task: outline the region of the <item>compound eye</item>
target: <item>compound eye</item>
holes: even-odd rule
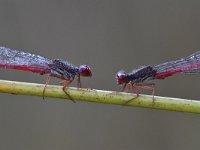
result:
[[[121,84],[126,83],[128,79],[127,75],[124,71],[120,71],[116,74],[117,84]]]
[[[79,68],[79,72],[81,76],[90,76],[91,78],[92,74],[90,67],[86,65],[81,65]]]

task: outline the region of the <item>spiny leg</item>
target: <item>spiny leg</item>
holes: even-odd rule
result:
[[[45,90],[51,79],[51,76],[49,74],[45,84],[43,91],[43,101],[44,99]]]
[[[132,99],[131,100],[137,99],[135,98],[139,97],[140,91],[139,93],[138,86],[136,85],[131,83],[132,89],[133,89],[133,93],[134,93],[137,95]]]
[[[138,97],[140,93],[139,92],[137,87],[138,86],[132,83],[130,83],[126,84],[128,83],[124,84],[122,91],[125,92],[129,92],[132,87],[134,93],[137,94],[137,98]]]
[[[129,92],[131,88],[133,88],[133,92],[137,94],[136,97],[133,98],[125,102],[125,104],[126,104],[133,100],[139,96],[139,92],[136,86],[130,82],[131,83],[125,83],[122,90],[124,92]]]
[[[133,91],[137,96],[138,97],[140,93],[138,89],[138,86],[134,84],[131,84],[133,89]]]
[[[135,84],[129,83],[127,89],[131,89],[130,88],[131,85],[133,89],[133,91],[136,95],[137,96],[132,99],[127,102],[129,102],[133,100],[138,97],[140,93],[138,89],[138,87],[145,89],[152,90],[153,100],[153,104],[155,101],[155,97],[154,99],[155,91],[155,84],[153,83],[137,84]]]
[[[122,88],[121,91],[122,92],[128,92],[130,90],[128,86],[127,88],[127,83],[125,83]]]
[[[79,75],[77,79],[77,87],[80,88],[81,88],[81,86],[80,75]]]
[[[75,103],[76,101],[73,100],[71,96],[67,93],[67,89],[68,85],[74,80],[70,79],[72,80],[66,80],[65,84],[64,82],[63,85],[62,91],[63,89],[63,91],[70,99],[71,100]]]
[[[137,85],[144,89],[152,90],[153,102],[154,104],[155,100],[155,97],[154,99],[155,93],[155,83],[144,83],[146,84]]]
[[[126,103],[124,104],[126,104],[137,98],[139,95],[140,94],[138,90],[137,85],[136,85],[132,83],[128,83],[127,87],[128,91],[127,92],[132,88],[133,89],[133,93],[137,94],[136,95],[135,97],[130,99],[131,100],[126,101]]]
[[[135,97],[136,99],[139,95],[140,94],[138,90],[137,85],[136,85],[132,83],[128,83],[124,84],[122,91],[125,92],[129,92],[131,88],[133,89],[133,93],[134,93],[138,96]]]

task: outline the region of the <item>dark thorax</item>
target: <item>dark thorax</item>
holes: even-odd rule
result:
[[[134,84],[137,84],[149,81],[150,80],[154,79],[154,78],[156,71],[154,70],[152,66],[142,66],[139,68],[135,69],[130,73],[128,73],[128,81]]]
[[[56,77],[67,80],[73,80],[77,74],[78,75],[79,75],[79,71],[78,67],[75,66],[66,61],[59,59],[55,59],[51,65],[49,65],[51,69],[51,74],[49,75]]]

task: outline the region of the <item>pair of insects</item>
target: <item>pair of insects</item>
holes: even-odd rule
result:
[[[73,80],[77,77],[77,87],[81,87],[80,77],[91,77],[92,73],[90,67],[86,65],[82,65],[79,67],[73,65],[67,61],[60,59],[53,59],[55,60],[50,59],[37,55],[4,47],[0,47],[0,68],[5,68],[29,71],[43,75],[44,74],[49,74],[43,91],[43,98],[44,96],[46,87],[49,83],[52,77],[56,77],[62,79],[63,91],[72,99],[68,93],[66,89]],[[152,90],[152,94],[154,97],[154,90],[155,84],[148,82],[155,79],[163,79],[169,76],[173,75],[177,73],[183,73],[187,74],[194,73],[200,73],[200,51],[197,51],[189,56],[157,65],[153,66],[143,66],[133,70],[132,72],[128,73],[122,70],[117,72],[116,76],[117,84],[123,85],[123,91],[127,91],[133,88],[134,92],[139,96],[138,86],[140,87]]]

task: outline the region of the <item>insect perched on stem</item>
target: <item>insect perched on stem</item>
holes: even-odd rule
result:
[[[73,81],[76,76],[77,78],[77,87],[81,87],[81,83],[80,78],[81,76],[86,77],[91,77],[92,73],[90,67],[86,65],[80,65],[80,67],[77,67],[73,65],[67,61],[60,59],[56,59],[52,60],[38,55],[32,54],[26,52],[15,50],[8,48],[4,47],[0,47],[0,68],[5,68],[21,70],[35,72],[33,73],[38,73],[42,75],[44,74],[48,74],[48,77],[45,85],[43,91],[43,98],[44,100],[45,90],[51,79],[51,77],[55,77],[64,80],[61,82],[64,88],[62,88],[65,93],[71,100],[75,102],[67,92],[67,88],[72,81]]]
[[[134,92],[137,96],[138,97],[140,93],[139,92],[138,87],[139,87],[152,90],[153,99],[154,101],[155,88],[155,84],[148,81],[151,81],[155,79],[164,79],[177,73],[192,74],[199,74],[200,72],[200,51],[198,51],[186,57],[175,60],[152,66],[146,65],[148,66],[143,66],[133,70],[132,72],[128,73],[122,70],[117,73],[116,76],[117,84],[122,85],[123,85],[123,87],[122,91],[126,92],[130,90],[132,86]]]

